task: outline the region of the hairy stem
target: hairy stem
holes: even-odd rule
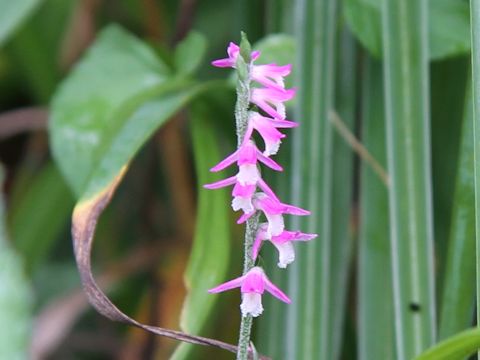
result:
[[[237,61],[236,66],[238,76],[237,85],[237,99],[235,109],[235,113],[238,147],[240,147],[244,139],[248,124],[248,112],[250,97],[250,45],[244,33],[242,33],[242,40],[240,46],[240,54]],[[246,228],[244,246],[244,263],[243,274],[246,274],[254,265],[254,261],[252,257],[252,247],[258,227],[259,217],[258,212],[248,220],[246,224]],[[241,321],[237,354],[237,360],[247,360],[248,356],[251,330],[253,320],[251,315],[242,316]]]

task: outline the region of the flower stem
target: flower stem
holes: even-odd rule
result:
[[[248,113],[250,98],[250,57],[251,49],[245,34],[242,32],[242,39],[240,45],[240,53],[237,60],[236,67],[238,76],[237,85],[237,99],[235,107],[235,114],[237,134],[237,138],[238,148],[244,140],[248,124]],[[246,274],[254,265],[254,261],[252,257],[252,248],[253,244],[259,224],[259,214],[257,213],[246,222],[246,227],[244,245],[244,263],[243,274]],[[253,320],[251,315],[241,317],[237,355],[237,360],[248,360],[248,353],[252,323]]]

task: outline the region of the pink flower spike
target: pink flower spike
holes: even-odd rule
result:
[[[267,64],[263,65],[256,65],[252,67],[251,74],[252,79],[265,86],[282,90],[284,90],[285,86],[284,81],[284,77],[290,74],[291,70],[291,65],[279,66],[275,64]]]
[[[251,102],[255,104],[273,118],[278,119],[284,120],[286,115],[284,102],[292,99],[295,95],[295,90],[293,89],[284,90],[284,91],[278,89],[272,88],[253,88],[251,94]]]
[[[265,274],[262,268],[258,267],[254,267],[244,275],[240,277],[220,285],[207,291],[210,293],[216,293],[240,287],[242,295],[242,302],[240,306],[243,317],[249,314],[255,317],[259,316],[263,311],[261,297],[266,290],[280,300],[286,303],[291,303],[290,299],[277,287],[271,282]]]
[[[211,62],[212,65],[218,67],[230,67],[235,68],[237,59],[240,51],[240,47],[231,41],[227,49],[228,58],[221,59],[215,60]],[[251,54],[251,61],[253,61],[257,59],[260,55],[260,51],[253,51]]]

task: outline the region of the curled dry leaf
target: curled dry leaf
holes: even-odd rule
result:
[[[97,284],[93,276],[91,266],[91,251],[96,225],[99,217],[110,201],[117,187],[127,170],[127,166],[124,166],[114,180],[104,189],[88,199],[83,199],[75,206],[72,218],[72,233],[75,256],[81,279],[82,284],[89,301],[94,308],[100,313],[111,320],[134,326],[158,335],[198,345],[213,346],[236,353],[237,347],[214,339],[190,335],[182,332],[143,324],[131,318],[116,307],[110,300]],[[261,357],[261,359],[269,359],[266,357]]]

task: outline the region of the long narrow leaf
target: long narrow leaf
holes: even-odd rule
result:
[[[472,354],[480,348],[480,329],[476,328],[462,332],[443,341],[424,352],[414,359],[416,360],[462,360]]]
[[[218,298],[207,294],[207,290],[224,280],[229,262],[230,245],[229,216],[227,190],[223,189],[212,192],[203,188],[204,184],[215,181],[216,177],[209,172],[211,165],[221,160],[218,144],[211,124],[208,119],[213,117],[212,111],[199,102],[192,105],[192,117],[190,125],[196,169],[198,175],[199,191],[195,235],[187,269],[185,275],[185,280],[188,292],[182,311],[180,323],[182,330],[191,334],[198,334],[204,328]],[[171,359],[187,359],[192,348],[192,344],[182,343],[175,352]]]
[[[352,255],[353,235],[351,229],[351,209],[353,186],[353,151],[340,134],[335,133],[333,137],[332,154],[332,197],[335,201],[335,206],[332,206],[331,235],[332,239],[331,248],[330,277],[330,304],[335,304],[331,309],[330,314],[331,328],[329,341],[332,345],[329,356],[330,359],[338,359],[340,355],[346,309],[346,300],[348,289],[348,278]],[[346,127],[353,131],[355,119],[356,101],[356,67],[357,53],[356,44],[352,35],[347,28],[343,27],[339,35],[338,52],[339,66],[337,72],[337,79],[335,106],[337,112]]]
[[[471,3],[472,55],[473,107],[474,149],[475,153],[474,158],[475,204],[476,236],[476,268],[477,277],[476,281],[477,285],[477,301],[476,305],[477,311],[477,323],[479,322],[480,316],[480,288],[479,284],[480,264],[480,0],[471,0],[470,5]]]
[[[449,243],[447,254],[447,263],[445,271],[445,281],[443,289],[440,328],[440,338],[446,338],[470,326],[473,320],[475,291],[474,283],[476,274],[475,261],[475,213],[474,190],[474,152],[473,135],[471,131],[472,119],[472,100],[471,91],[468,91],[465,104],[465,112],[463,121],[462,140],[459,165],[457,173],[456,186]]]
[[[429,95],[428,90],[429,76],[428,67],[427,0],[392,0],[383,2],[382,22],[383,26],[383,45],[385,65],[385,81],[388,169],[391,181],[389,190],[395,319],[395,328],[397,359],[410,359],[435,341],[435,305],[433,256],[432,197],[430,159]]]
[[[369,164],[362,162],[361,167],[360,210],[360,222],[358,272],[359,279],[358,284],[358,359],[363,360],[383,360],[394,359],[395,347],[394,340],[392,283],[390,267],[391,261],[389,237],[388,196],[386,185],[373,170]],[[383,103],[383,79],[380,65],[367,57],[364,68],[364,80],[362,88],[362,142],[372,155],[384,167],[386,163],[384,108]]]
[[[288,309],[284,343],[285,347],[284,357],[288,359],[329,359],[330,349],[332,345],[329,341],[330,337],[329,313],[335,304],[329,304],[331,240],[330,226],[331,202],[331,160],[332,130],[328,122],[328,115],[333,102],[334,47],[336,0],[301,0],[296,3],[295,33],[297,46],[297,76],[295,85],[300,90],[294,117],[301,125],[300,129],[294,132],[293,145],[292,178],[292,203],[311,209],[312,215],[306,219],[295,219],[290,223],[293,229],[300,228],[305,231],[318,233],[319,237],[305,246],[298,246],[298,254],[296,262],[289,271],[289,292],[292,297],[293,303]]]

